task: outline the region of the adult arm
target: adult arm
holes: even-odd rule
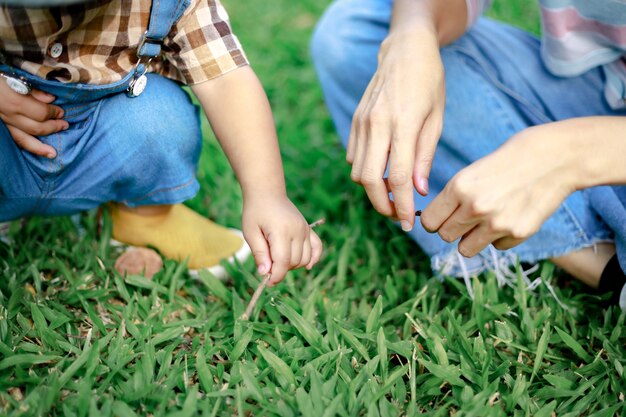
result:
[[[311,268],[320,258],[322,247],[320,239],[309,227],[307,222],[287,197],[281,158],[270,107],[264,91],[255,74],[249,66],[244,66],[209,81],[191,86],[192,90],[197,96],[221,145],[227,156],[241,185],[244,199],[243,222],[244,235],[251,248],[260,274],[271,272],[273,285],[282,280],[288,270],[304,266]]]
[[[362,184],[375,208],[382,214],[398,218],[404,230],[410,230],[415,223],[413,192],[414,188],[423,195],[428,194],[428,178],[437,143],[441,133],[445,100],[444,72],[439,51],[440,47],[460,37],[467,27],[468,14],[466,0],[395,0],[389,34],[380,47],[377,71],[368,86],[354,115],[347,151],[347,161],[352,164],[351,178],[356,182]],[[388,164],[388,180],[383,179]],[[389,197],[389,190],[393,196],[393,202]]]
[[[600,185],[626,184],[626,139],[626,117],[613,117],[599,116],[572,119],[531,127],[514,136],[496,151],[460,171],[422,213],[421,221],[425,228],[433,232],[437,231],[444,240],[452,242],[460,238],[459,251],[463,256],[472,257],[492,242],[497,249],[508,249],[521,243],[537,232],[546,220],[573,191]]]

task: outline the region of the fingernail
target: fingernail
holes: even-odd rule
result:
[[[263,275],[267,273],[267,266],[264,264],[258,266],[258,273],[261,275]]]
[[[401,223],[401,227],[403,231],[407,232],[411,231],[411,226],[409,222],[405,220],[402,220]]]
[[[64,125],[63,130],[67,130],[69,128],[69,124],[65,124],[67,125]]]
[[[49,159],[54,159],[56,155],[53,153],[49,153],[45,155],[47,156],[46,157]]]
[[[428,192],[429,187],[428,180],[425,178],[420,178],[419,181],[420,188],[421,188],[423,192],[427,194]]]

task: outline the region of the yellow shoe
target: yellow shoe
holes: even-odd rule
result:
[[[143,247],[151,246],[157,249],[163,256],[180,261],[187,260],[189,271],[192,275],[197,275],[198,271],[204,269],[221,279],[226,277],[226,271],[219,261],[226,260],[232,263],[236,259],[242,262],[249,257],[251,252],[240,231],[236,229],[229,229],[216,224],[182,204],[171,205],[164,213],[146,215],[123,209],[116,205],[110,205],[113,227],[113,238],[126,245]]]

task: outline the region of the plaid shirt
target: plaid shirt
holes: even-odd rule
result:
[[[30,9],[16,7],[0,6],[0,48],[8,64],[45,79],[71,83],[109,84],[118,81],[134,69],[137,59],[137,48],[148,25],[152,0],[97,0],[89,3],[62,7]],[[163,45],[161,58],[152,61],[148,70],[188,84],[196,84],[213,78],[247,64],[247,60],[239,42],[231,30],[226,12],[218,0],[192,0],[190,5],[165,39]]]

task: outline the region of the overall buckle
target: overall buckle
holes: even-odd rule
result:
[[[19,94],[24,95],[28,95],[32,91],[32,87],[28,81],[22,77],[15,75],[11,75],[1,72],[0,73],[1,77],[5,78],[7,84],[11,90]]]
[[[127,90],[127,95],[130,97],[136,97],[143,93],[147,85],[147,78],[146,73],[149,65],[153,58],[159,55],[161,47],[161,40],[155,40],[151,39],[147,36],[148,32],[147,30],[143,35],[137,48],[137,52],[138,60],[135,66],[134,73]],[[152,51],[142,51],[146,45],[155,45]]]

